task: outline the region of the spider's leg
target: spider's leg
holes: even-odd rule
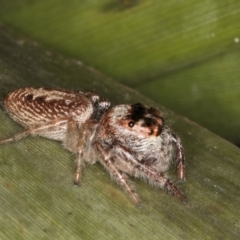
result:
[[[67,124],[67,129],[65,138],[63,143],[65,148],[76,155],[76,161],[75,159],[76,164],[74,176],[73,181],[75,185],[78,185],[80,182],[82,177],[83,159],[83,148],[85,147],[83,143],[83,128],[80,126],[79,126],[77,122],[72,120],[69,120]]]
[[[75,161],[76,165],[73,182],[76,186],[80,183],[82,176],[82,170],[84,166],[84,162],[86,161],[92,163],[96,162],[95,161],[95,160],[91,154],[91,147],[92,141],[96,132],[97,124],[98,123],[94,120],[90,119],[80,124],[74,120],[70,119],[67,124],[67,127],[66,136],[64,140],[64,144],[65,148],[76,155],[76,159]]]
[[[60,125],[66,124],[67,120],[68,119],[63,119],[59,120],[55,120],[49,123],[44,124],[44,125],[33,127],[30,128],[18,133],[11,137],[6,139],[1,140],[0,143],[0,144],[4,144],[13,142],[21,140],[23,138],[28,136],[29,135],[34,135],[32,136],[39,135],[43,135],[44,137],[44,133],[45,133],[51,130],[59,128]],[[52,137],[47,137],[50,138]]]
[[[0,143],[1,144],[5,144],[17,141],[31,134],[31,130],[27,129],[29,130],[25,130],[21,132],[20,132],[9,138],[1,140]]]
[[[134,190],[134,189],[128,180],[128,179],[127,175],[117,168],[115,164],[114,163],[114,155],[111,154],[111,150],[107,151],[107,154],[104,148],[99,143],[95,142],[94,146],[100,156],[100,158],[99,160],[103,165],[109,172],[111,176],[123,189],[131,199],[136,205],[138,207],[142,206],[141,205],[141,202],[137,194]]]
[[[128,150],[121,146],[119,146],[115,148],[115,154],[119,154],[122,158],[125,161],[132,166],[133,169],[135,169],[135,173],[133,175],[136,177],[142,176],[146,177],[147,180],[154,185],[163,189],[165,189],[171,194],[175,196],[181,201],[185,202],[187,200],[186,199],[185,195],[181,193],[179,189],[174,185],[168,177],[167,175],[162,172],[157,171],[156,169],[145,165],[141,163],[134,158],[132,154],[130,154]]]
[[[176,164],[177,168],[178,178],[181,180],[185,180],[185,159],[184,152],[181,142],[181,140],[174,134],[172,137],[173,142],[175,145],[177,153]]]
[[[81,181],[82,177],[83,161],[82,156],[79,154],[78,153],[76,160],[76,167],[75,169],[73,181],[75,185],[79,185],[79,184]]]

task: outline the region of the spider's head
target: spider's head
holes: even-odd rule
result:
[[[126,128],[127,128],[131,129],[137,133],[146,135],[151,136],[158,136],[161,134],[163,126],[164,126],[164,121],[160,114],[160,112],[154,108],[145,106],[139,103],[138,103],[130,105],[127,115],[122,119],[122,124],[124,124]]]
[[[139,103],[128,105],[118,105],[112,108],[108,111],[103,119],[104,123],[108,125],[107,129],[112,129],[113,133],[119,135],[125,135],[125,137],[131,136],[140,137],[146,138],[154,136],[156,137],[160,135],[162,131],[164,125],[164,121],[159,111],[151,107],[145,106]]]

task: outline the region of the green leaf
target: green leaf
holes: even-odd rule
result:
[[[223,51],[228,50],[235,45],[234,39],[238,38],[240,25],[239,16],[240,2],[236,0],[228,1],[221,0],[203,1],[192,0],[180,1],[135,1],[133,6],[124,9],[118,1],[109,0],[99,1],[83,1],[71,0],[67,2],[63,0],[21,1],[3,1],[0,11],[2,19],[6,22],[46,44],[66,53],[83,59],[88,63],[92,64],[103,72],[128,84],[138,83],[142,79],[161,75],[200,61]]]
[[[73,163],[71,154],[65,151],[59,143],[41,138],[27,138],[16,143],[0,146],[0,239],[7,239],[150,239],[239,239],[240,232],[239,207],[240,174],[239,149],[206,130],[184,118],[177,115],[134,91],[119,84],[77,60],[65,57],[46,48],[6,27],[1,24],[0,29],[0,80],[1,84],[0,95],[1,100],[10,91],[23,86],[46,86],[73,89],[88,89],[98,92],[101,96],[109,98],[113,103],[139,102],[159,108],[163,112],[166,122],[178,133],[184,144],[187,161],[187,182],[179,186],[188,197],[188,204],[182,204],[173,197],[137,179],[132,179],[143,202],[142,208],[136,208],[128,198],[112,180],[101,165],[86,166],[84,170],[84,177],[81,187],[77,188],[73,186],[72,181]],[[11,120],[2,109],[0,113],[1,124],[0,128],[1,138],[8,137],[21,130],[21,127]],[[176,174],[170,173],[174,180]]]

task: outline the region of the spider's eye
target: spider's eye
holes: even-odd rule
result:
[[[133,127],[135,123],[133,122],[135,121],[129,121],[128,125],[131,129]]]

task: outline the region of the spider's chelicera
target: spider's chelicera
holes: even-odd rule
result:
[[[171,181],[165,172],[167,171],[171,163],[174,162],[177,168],[178,177],[181,181],[185,179],[185,169],[183,148],[180,139],[176,135],[165,123],[159,111],[151,107],[145,106],[139,103],[127,105],[117,105],[110,108],[110,102],[89,91],[72,91],[42,88],[22,88],[8,94],[4,101],[4,106],[9,115],[26,129],[10,138],[0,141],[0,144],[16,141],[28,135],[36,135],[63,142],[65,148],[76,155],[76,170],[74,174],[74,183],[77,184],[81,181],[84,162],[91,163],[98,161],[107,169],[113,179],[118,183],[137,206],[140,206],[140,200],[132,185],[128,179],[128,175],[145,179],[150,183],[165,190],[174,195],[182,201],[186,201],[185,197]]]

